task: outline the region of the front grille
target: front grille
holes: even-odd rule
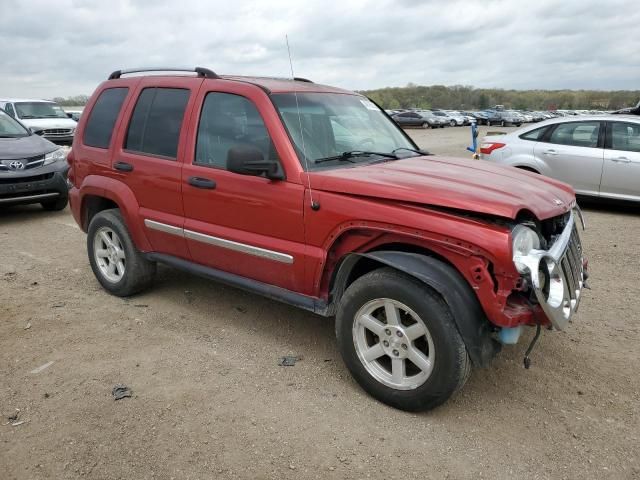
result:
[[[68,136],[72,134],[72,130],[70,129],[45,129],[38,132],[40,135],[49,136]]]
[[[566,250],[560,262],[567,286],[571,302],[578,302],[583,283],[583,271],[582,248],[576,225],[574,224],[569,242]]]
[[[29,183],[51,179],[54,175],[54,172],[45,174],[25,177],[4,178],[0,178],[0,185],[14,184],[21,183]]]
[[[45,156],[43,155],[40,155],[32,157],[19,159],[4,160],[0,160],[0,171],[21,171],[19,170],[15,170],[9,167],[10,163],[16,161],[16,160],[24,164],[24,170],[39,167],[43,165]]]

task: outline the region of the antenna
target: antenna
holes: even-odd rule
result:
[[[311,179],[309,175],[309,167],[304,138],[304,134],[302,126],[302,122],[297,93],[296,83],[295,85],[296,78],[294,73],[290,48],[288,39],[288,35],[285,36],[291,72],[291,77],[294,82],[293,90],[295,99],[300,131],[302,144],[302,149],[307,175],[311,209],[315,211],[319,210],[320,204],[314,201],[311,185]]]

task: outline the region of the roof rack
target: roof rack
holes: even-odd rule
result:
[[[117,70],[113,72],[109,75],[108,80],[117,79],[126,74],[145,72],[196,72],[199,77],[215,79],[222,78],[216,74],[216,73],[209,69],[201,67],[189,68],[163,67],[146,67],[142,68],[136,68]]]

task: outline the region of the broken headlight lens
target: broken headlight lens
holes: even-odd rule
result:
[[[513,258],[516,268],[520,273],[524,273],[528,272],[528,267],[519,260],[520,257],[526,257],[532,250],[540,248],[540,240],[537,233],[532,229],[523,225],[517,225],[512,232],[512,246]]]

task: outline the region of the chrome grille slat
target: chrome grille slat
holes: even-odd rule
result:
[[[570,264],[569,257],[570,256],[566,255],[562,258],[561,264],[563,272],[566,282],[568,291],[570,298],[575,299],[576,297],[575,290],[576,292],[576,279],[574,276],[573,270]]]

